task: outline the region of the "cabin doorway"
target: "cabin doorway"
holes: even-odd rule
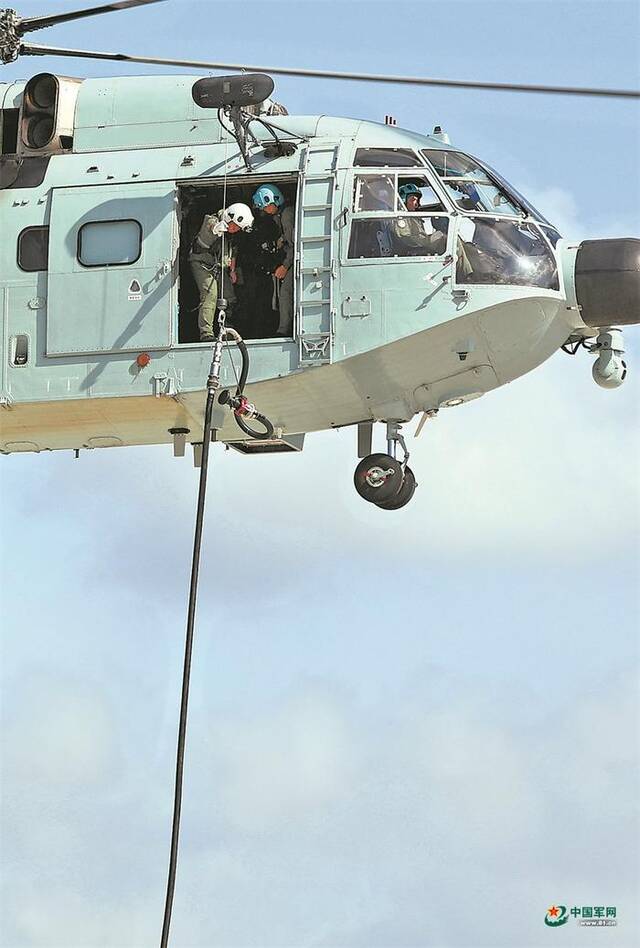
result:
[[[217,214],[222,208],[238,202],[246,204],[254,210],[255,221],[252,234],[240,233],[234,237],[237,259],[237,282],[231,287],[225,274],[225,296],[229,301],[227,324],[236,328],[245,340],[260,340],[276,338],[279,321],[278,290],[272,274],[279,262],[278,251],[273,245],[276,236],[274,223],[268,216],[252,208],[252,195],[261,183],[274,183],[282,192],[288,205],[296,210],[297,194],[297,179],[291,175],[285,178],[255,178],[251,180],[231,181],[227,179],[226,188],[221,182],[189,184],[179,187],[179,210],[180,230],[179,253],[179,313],[178,336],[179,344],[194,344],[200,341],[198,325],[199,294],[191,269],[190,254],[205,215]]]

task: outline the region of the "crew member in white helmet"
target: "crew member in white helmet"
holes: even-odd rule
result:
[[[214,342],[214,322],[221,279],[224,272],[224,296],[231,305],[235,300],[234,285],[237,279],[236,270],[236,250],[234,236],[242,231],[249,232],[253,224],[253,214],[249,207],[242,203],[235,203],[215,214],[205,215],[198,233],[193,242],[189,256],[191,268],[199,293],[198,325],[201,342]]]

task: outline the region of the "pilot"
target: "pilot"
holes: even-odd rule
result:
[[[194,240],[188,257],[199,294],[198,325],[201,343],[214,341],[214,324],[218,295],[219,283],[222,279],[225,298],[232,304],[235,300],[234,285],[237,281],[235,235],[242,231],[246,232],[250,230],[253,224],[253,215],[247,204],[235,203],[215,214],[205,215],[198,233]]]
[[[408,212],[415,212],[421,210],[421,192],[417,185],[413,183],[408,183],[400,186],[398,190],[399,195],[403,202]]]
[[[265,217],[274,224],[271,239],[264,242],[260,248],[273,279],[273,309],[279,312],[278,336],[289,337],[293,334],[293,265],[295,248],[294,243],[294,209],[286,204],[284,196],[276,185],[263,184],[257,188],[252,199],[253,205],[266,224]]]
[[[401,256],[429,256],[443,253],[446,247],[446,234],[437,228],[438,218],[434,219],[424,216],[414,218],[401,215],[394,221],[394,243],[397,248],[396,252]],[[421,211],[421,190],[415,183],[408,183],[400,186],[398,192],[407,210],[411,214]]]

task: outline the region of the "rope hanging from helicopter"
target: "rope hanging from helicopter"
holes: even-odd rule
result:
[[[225,228],[220,234],[221,262],[219,280],[219,293],[217,301],[212,359],[206,386],[207,393],[204,418],[202,452],[195,526],[184,657],[176,760],[170,855],[160,948],[168,948],[177,869],[184,772],[184,760],[195,619],[210,445],[213,433],[212,423],[214,402],[219,388],[223,345],[227,348],[236,381],[235,396],[225,389],[218,398],[219,404],[229,405],[241,430],[250,437],[258,439],[271,438],[274,432],[271,422],[252,405],[244,395],[244,388],[249,374],[249,354],[245,342],[237,331],[225,325],[227,302],[224,295],[225,265]],[[229,347],[230,338],[238,347],[242,357],[242,367],[239,377]],[[227,203],[227,155],[228,142],[225,142],[225,152],[223,188],[223,209]],[[245,418],[254,418],[265,430],[257,432],[246,423]]]

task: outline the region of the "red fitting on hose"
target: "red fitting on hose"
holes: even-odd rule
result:
[[[237,416],[241,416],[250,413],[251,407],[246,396],[239,396],[238,403],[234,410],[234,412]]]

